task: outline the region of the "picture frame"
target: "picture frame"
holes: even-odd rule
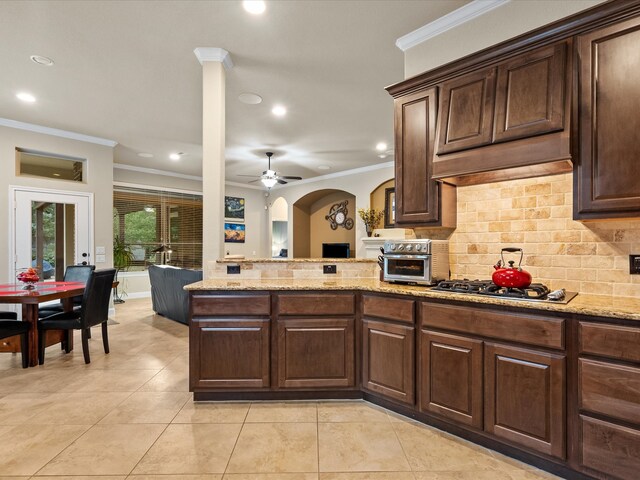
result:
[[[385,197],[384,220],[384,228],[395,228],[395,187],[385,188]]]
[[[225,196],[225,200],[224,213],[225,221],[234,222],[244,222],[245,218],[245,198],[239,197]]]
[[[244,224],[236,223],[224,223],[224,243],[245,243],[245,237],[246,227]]]

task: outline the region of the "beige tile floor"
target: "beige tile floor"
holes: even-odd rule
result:
[[[77,337],[75,351],[66,355],[56,346],[48,347],[45,366],[22,370],[18,355],[0,353],[0,480],[36,478],[40,480],[90,479],[95,480],[323,480],[525,480],[558,478],[516,461],[365,402],[193,403],[188,390],[188,328],[153,314],[148,299],[137,299],[116,307],[116,324],[109,327],[111,354],[103,354],[99,328],[90,342],[92,363],[85,366]]]

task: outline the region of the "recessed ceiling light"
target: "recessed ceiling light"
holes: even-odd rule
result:
[[[381,142],[377,144],[375,148],[379,151],[385,151],[387,148],[387,144],[383,142]]]
[[[316,168],[319,170],[328,170],[332,167],[325,165],[320,165]]]
[[[136,154],[140,157],[145,158],[153,158],[154,155],[150,153],[143,152]]]
[[[244,0],[242,4],[244,9],[249,13],[256,15],[263,14],[266,9],[266,3],[262,0]]]
[[[45,66],[52,66],[55,62],[50,58],[44,56],[36,55],[31,55],[30,58],[34,63]]]
[[[239,95],[238,99],[243,103],[253,105],[260,104],[262,101],[262,97],[256,94],[252,93],[243,93]]]
[[[280,105],[277,105],[272,108],[272,113],[276,116],[281,116],[279,117],[286,115],[287,111],[285,107]]]
[[[169,155],[169,157],[170,159],[175,161],[180,160],[180,159],[183,154],[184,153],[181,152],[177,153],[173,153]]]
[[[62,175],[58,173],[53,173],[53,176],[58,177],[59,177]]]
[[[24,102],[30,103],[34,103],[36,100],[35,96],[31,94],[25,92],[21,92],[17,94],[16,95],[17,98]]]
[[[379,154],[378,157],[382,159],[387,158],[388,155],[386,154]]]

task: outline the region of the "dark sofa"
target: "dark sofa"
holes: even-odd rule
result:
[[[188,324],[189,310],[188,292],[183,289],[184,286],[202,280],[202,271],[185,269],[168,266],[161,266],[151,265],[148,270],[150,279],[151,289],[152,307],[155,312],[165,317],[184,324]]]

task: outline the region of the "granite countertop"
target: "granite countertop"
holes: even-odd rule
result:
[[[411,295],[419,297],[442,299],[493,305],[502,305],[527,309],[547,311],[562,312],[640,321],[640,299],[580,294],[567,304],[543,303],[537,302],[517,301],[492,297],[468,295],[434,291],[426,287],[394,284],[380,281],[376,278],[355,278],[337,279],[332,280],[316,279],[252,279],[238,280],[216,279],[205,280],[185,286],[185,290],[227,290],[231,291],[282,290],[355,290],[386,293]]]
[[[216,260],[216,263],[248,264],[259,263],[332,263],[330,264],[339,263],[377,263],[377,259],[357,258],[261,258],[252,258],[236,259],[230,258],[228,259],[220,259]]]

